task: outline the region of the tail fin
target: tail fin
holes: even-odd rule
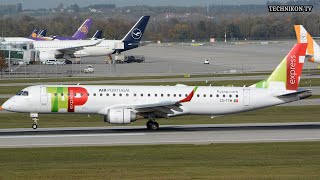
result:
[[[88,33],[92,23],[92,19],[86,19],[84,22],[75,33],[72,37],[76,39],[85,39],[87,37],[87,33]]]
[[[149,20],[150,16],[142,16],[138,21],[126,35],[122,40],[124,42],[132,43],[134,44],[139,43],[142,38],[144,32]]]
[[[314,56],[307,59],[309,60],[307,61],[314,62],[320,63],[320,48],[319,46],[314,40],[311,36],[302,25],[294,25],[294,27],[298,43],[308,43],[307,51],[306,54],[309,55]]]
[[[36,38],[37,36],[38,30],[36,29],[34,29],[30,35],[29,38]]]
[[[47,30],[46,29],[42,29],[38,31],[37,37],[45,37],[47,32]]]
[[[91,39],[95,39],[94,40],[98,39],[102,39],[102,31],[101,30],[97,30]]]
[[[307,47],[307,43],[297,43],[291,50],[287,55],[267,79],[259,82],[249,87],[264,88],[280,89],[291,90],[297,90],[299,85],[300,77],[302,70],[305,58],[306,51]]]

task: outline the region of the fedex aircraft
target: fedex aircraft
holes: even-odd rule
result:
[[[40,85],[27,87],[5,102],[2,106],[3,109],[11,112],[30,113],[30,117],[34,120],[33,128],[37,129],[38,114],[57,114],[61,113],[70,114],[80,113],[85,114],[98,114],[102,115],[105,122],[116,124],[128,124],[141,118],[145,118],[149,119],[146,125],[148,129],[155,130],[159,128],[156,118],[166,118],[174,116],[189,115],[204,115],[217,116],[243,112],[268,107],[300,100],[311,96],[311,91],[298,88],[301,74],[305,58],[307,44],[303,43],[297,43],[267,79],[259,82],[249,87],[189,86],[182,85],[172,86],[161,86],[105,85]]]
[[[38,41],[42,41],[61,40],[79,40],[86,39],[88,31],[92,24],[92,19],[88,19],[84,21],[84,22],[74,34],[73,36],[69,37],[55,36],[49,37],[45,37],[46,30],[42,29],[38,32],[34,30],[32,34],[27,38],[19,37],[11,37],[3,38],[3,42],[1,43],[9,43],[7,44],[14,43],[21,43]]]
[[[150,16],[142,16],[138,21],[126,35],[123,39],[119,40],[106,40],[102,39],[92,40],[66,40],[62,42],[60,41],[34,41],[33,44],[35,49],[40,51],[39,58],[41,62],[45,61],[49,59],[62,59],[62,58],[66,59],[86,57],[104,56],[109,55],[115,53],[120,53],[124,51],[136,48],[140,45],[140,41],[142,38],[145,29],[149,20]]]
[[[308,55],[308,61],[318,63],[320,63],[320,48],[319,46],[314,40],[311,36],[302,25],[294,25],[294,27],[298,43],[308,43],[308,45],[306,55]]]

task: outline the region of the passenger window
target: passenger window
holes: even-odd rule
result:
[[[157,97],[157,94],[155,94],[155,97]]]
[[[230,93],[229,97],[231,98],[232,96]]]
[[[136,98],[136,93],[134,95]]]
[[[174,97],[176,97],[176,94],[174,94]]]
[[[238,95],[235,96],[238,98]]]
[[[143,97],[143,94],[141,94],[141,97]]]
[[[120,92],[119,96],[121,97],[122,95]]]
[[[61,92],[61,96],[64,96],[63,92],[62,94]]]
[[[96,93],[94,93],[93,96],[96,96]]]
[[[170,94],[167,94],[168,97],[170,97]]]
[[[217,97],[219,97],[218,93],[216,96]]]
[[[116,96],[115,92],[114,94],[113,92],[113,96]]]
[[[165,95],[161,94],[161,98],[162,97]]]
[[[185,98],[186,97],[189,95],[185,94]]]
[[[102,92],[101,94],[100,92],[100,96],[103,96]]]
[[[204,94],[203,97],[206,97],[206,94]]]
[[[183,95],[179,94],[179,98],[180,97]]]
[[[198,95],[197,93],[197,97],[200,97],[199,93]]]
[[[225,97],[225,95],[222,96]]]
[[[106,95],[107,96],[109,96],[108,92]]]
[[[148,94],[148,97],[150,97],[150,94]]]
[[[210,94],[210,97],[212,97],[212,94]]]
[[[54,96],[57,96],[57,93],[55,93]]]
[[[87,96],[89,96],[89,93],[87,93]]]
[[[128,92],[126,95],[127,96],[129,96]]]

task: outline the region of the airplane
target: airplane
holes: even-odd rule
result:
[[[320,63],[320,48],[318,44],[316,43],[312,37],[306,30],[302,25],[294,25],[294,27],[298,43],[308,43],[307,51],[306,53],[308,57],[308,61],[316,63]]]
[[[67,59],[69,60],[73,58],[89,57],[106,56],[114,53],[118,54],[124,51],[136,48],[140,45],[140,40],[141,40],[146,27],[149,20],[150,16],[142,16],[126,35],[125,35],[123,39],[119,40],[107,40],[103,39],[91,40],[64,40],[62,44],[61,41],[33,41],[34,49],[39,51],[39,58],[41,62],[43,62],[49,59]]]
[[[38,126],[39,114],[98,114],[102,115],[105,122],[116,124],[128,124],[142,118],[148,119],[146,125],[148,129],[153,130],[159,129],[159,125],[156,121],[157,118],[166,118],[175,116],[190,115],[204,115],[217,116],[245,112],[300,100],[311,96],[311,90],[299,88],[300,77],[304,63],[307,43],[297,43],[285,57],[268,78],[248,87],[200,86],[188,86],[184,85],[168,86],[145,86],[123,85],[38,85],[25,88],[12,97],[3,104],[2,109],[13,112],[25,113],[29,113],[34,123],[31,128],[36,129]]]
[[[97,30],[93,36],[92,36],[91,40],[103,39],[102,38],[102,31],[101,30]]]
[[[22,43],[38,41],[43,41],[62,40],[80,40],[85,39],[87,38],[87,34],[92,24],[92,19],[86,19],[84,22],[73,35],[74,36],[68,37],[58,36],[46,37],[46,30],[44,29],[38,30],[40,31],[34,30],[32,33],[28,38],[20,37],[10,37],[2,38],[2,43],[6,44],[17,43]]]

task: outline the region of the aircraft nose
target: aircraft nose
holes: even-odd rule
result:
[[[0,109],[3,110],[10,110],[11,108],[11,100],[7,100],[1,107]]]

